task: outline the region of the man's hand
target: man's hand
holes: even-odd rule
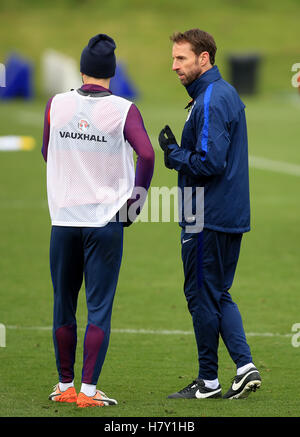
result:
[[[176,139],[169,126],[167,124],[161,131],[158,138],[160,146],[164,152],[165,152],[168,146],[169,145],[173,144],[177,144],[177,143]]]
[[[128,227],[132,225],[135,221],[141,212],[143,206],[146,200],[147,194],[147,190],[139,189],[142,187],[135,187],[133,191],[131,196],[123,206],[120,211],[119,215],[122,219],[123,227]]]
[[[166,167],[171,169],[172,168],[168,162],[168,156],[170,152],[168,148],[169,145],[174,145],[174,144],[178,146],[176,139],[173,133],[168,125],[166,125],[161,131],[158,138],[159,144],[164,153],[164,159],[165,165]]]
[[[135,199],[129,198],[123,207],[124,208],[125,208],[126,219],[122,221],[123,225],[123,227],[127,227],[131,226],[140,212],[140,208],[138,208],[132,212],[131,204],[132,205],[137,200]]]

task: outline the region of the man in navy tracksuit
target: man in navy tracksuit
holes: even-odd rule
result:
[[[198,351],[199,367],[198,378],[182,390],[169,396],[169,398],[204,398],[221,396],[221,388],[218,378],[218,346],[220,334],[229,353],[237,368],[237,374],[230,388],[223,398],[239,398],[244,397],[261,386],[261,379],[258,371],[254,366],[250,350],[246,340],[240,313],[229,292],[232,284],[239,256],[242,234],[250,230],[250,216],[247,133],[244,105],[234,88],[222,79],[218,67],[214,65],[216,49],[215,41],[211,35],[198,29],[194,29],[181,33],[176,33],[170,38],[173,42],[173,68],[192,99],[188,106],[189,112],[182,134],[180,147],[168,125],[159,134],[159,143],[164,152],[165,166],[178,172],[178,184],[183,197],[186,187],[192,188],[192,197],[193,215],[185,211],[186,203],[182,197],[180,218],[183,268],[185,277],[184,291],[192,318]],[[196,206],[197,187],[204,187],[204,226],[199,230],[199,211],[195,210]]]

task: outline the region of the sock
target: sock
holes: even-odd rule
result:
[[[85,395],[90,397],[95,395],[96,391],[96,385],[82,383],[80,391],[85,394]]]
[[[216,379],[212,380],[203,380],[205,384],[206,387],[212,389],[216,389],[219,385],[219,381],[217,377]]]
[[[253,362],[249,363],[241,367],[237,368],[237,375],[240,375],[246,372],[253,367],[255,367],[253,363],[251,363]]]
[[[69,383],[65,383],[59,382],[59,387],[60,391],[64,392],[65,391],[69,388],[72,387],[74,387],[74,381],[73,381]]]

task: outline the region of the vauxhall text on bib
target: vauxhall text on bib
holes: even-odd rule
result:
[[[47,163],[47,186],[49,210],[52,224],[64,226],[104,226],[111,220],[130,197],[134,187],[134,173],[133,150],[129,143],[124,139],[123,129],[131,102],[123,98],[114,95],[95,97],[80,95],[77,90],[55,95],[52,101],[50,113],[50,133]]]

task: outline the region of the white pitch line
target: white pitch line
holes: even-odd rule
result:
[[[279,161],[271,160],[267,158],[260,157],[254,156],[249,156],[249,165],[254,168],[264,170],[295,176],[300,176],[300,165]]]
[[[193,331],[173,330],[163,330],[141,329],[129,329],[123,328],[125,329],[112,329],[111,332],[113,333],[136,334],[159,335],[193,335],[194,333]],[[19,330],[48,331],[52,330],[52,326],[27,326],[7,325],[5,329],[14,330]],[[293,334],[286,334],[266,332],[258,333],[260,332],[250,332],[245,334],[248,337],[289,337]],[[84,328],[78,328],[81,331],[86,329]]]
[[[267,158],[255,156],[249,156],[249,163],[250,167],[258,169],[281,173],[300,177],[300,165],[280,161],[272,160]],[[18,113],[19,120],[24,124],[29,124],[42,126],[43,118],[43,114],[40,113],[40,111],[31,111],[31,112],[20,110]],[[161,150],[159,145],[157,136],[150,135],[150,140],[152,144],[154,149],[158,149]]]
[[[272,160],[267,158],[251,155],[249,157],[249,166],[252,168],[268,171],[277,172],[277,173],[286,174],[294,176],[300,176],[300,165],[290,163],[282,161]],[[154,149],[161,150],[158,144],[158,140],[151,135],[150,139]]]

